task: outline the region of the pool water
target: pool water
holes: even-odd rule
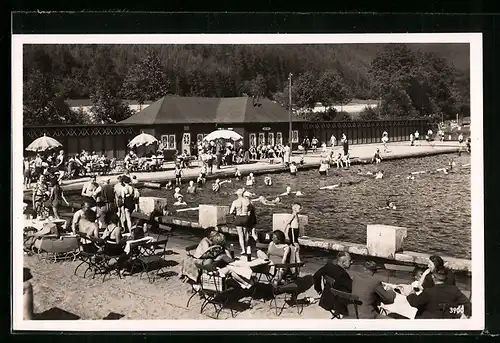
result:
[[[435,156],[404,159],[384,162],[378,166],[372,165],[354,166],[349,169],[330,169],[329,176],[320,176],[317,170],[301,171],[294,177],[287,173],[263,175],[256,176],[256,185],[246,188],[258,196],[263,195],[271,199],[283,192],[290,185],[293,191],[301,190],[303,197],[289,196],[281,197],[281,203],[273,207],[256,202],[258,221],[257,228],[272,229],[272,213],[290,212],[293,202],[298,201],[302,206],[302,213],[309,216],[309,224],[306,231],[307,236],[326,238],[364,244],[366,240],[366,224],[380,224],[400,226],[408,228],[408,236],[405,242],[405,250],[468,258],[471,253],[471,191],[470,168],[460,167],[470,163],[470,155],[445,154]],[[201,191],[194,195],[186,193],[187,183],[180,187],[188,208],[202,204],[230,205],[236,197],[234,193],[239,187],[245,187],[244,180],[239,181],[234,180],[221,186],[221,191],[217,194],[211,191],[211,180],[207,183]],[[457,167],[447,175],[441,172],[415,175],[415,180],[405,179],[409,172],[435,170],[446,166],[454,158]],[[146,189],[142,189],[140,195],[166,197],[170,205],[174,202],[173,191]],[[373,176],[359,175],[379,169],[384,171],[384,179],[375,180]],[[177,215],[197,221],[198,211],[178,212]],[[319,190],[320,187],[341,183],[342,186],[333,190]],[[383,209],[388,201],[394,202],[397,208],[393,210]],[[269,187],[264,185],[264,176],[271,176],[273,184]]]

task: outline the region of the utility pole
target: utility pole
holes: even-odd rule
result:
[[[292,143],[292,73],[289,73],[288,82],[289,100],[289,104],[288,108],[289,112],[289,139],[290,149],[292,146],[291,147]]]

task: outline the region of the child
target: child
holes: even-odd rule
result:
[[[175,173],[176,184],[177,186],[182,184],[182,169],[179,164],[176,164],[174,173]]]
[[[322,160],[320,164],[319,170],[319,174],[323,176],[328,175],[328,174],[329,165],[326,160]]]
[[[350,168],[350,163],[351,165],[350,158],[349,153],[344,156],[344,160],[345,168]]]
[[[166,185],[165,187],[167,190],[171,190],[173,189],[173,185],[171,180],[169,180]]]
[[[172,205],[176,206],[183,206],[187,205],[186,202],[183,201],[183,196],[179,194],[178,198],[177,196],[177,201]]]
[[[234,175],[236,179],[236,180],[240,180],[241,178],[241,173],[238,168],[235,169],[235,173]]]
[[[266,186],[271,186],[272,184],[272,182],[271,177],[267,176],[264,178],[264,182]]]
[[[384,130],[382,137],[382,142],[384,146],[384,152],[387,152],[387,143],[389,139],[388,138],[388,133],[385,131]]]
[[[321,146],[322,148],[322,154],[326,154],[327,152],[327,144],[324,142],[323,141]]]
[[[372,163],[378,164],[381,163],[381,158],[379,148],[377,148],[373,158],[372,159]]]
[[[290,166],[290,174],[294,176],[296,176],[297,172],[297,168],[298,169],[295,161],[293,161]]]
[[[196,193],[197,189],[194,183],[195,182],[191,180],[190,182],[189,180],[189,185],[187,189],[187,192],[191,194],[192,194]]]
[[[206,178],[204,178],[202,173],[200,173],[197,179],[197,183],[199,187],[202,187],[206,180],[204,179]]]
[[[253,173],[251,173],[247,176],[246,185],[247,186],[252,186],[254,184],[255,180],[254,175],[253,177]]]
[[[275,157],[275,152],[273,148],[271,147],[269,147],[268,154],[269,160],[269,164],[274,164],[274,160],[276,156]]]
[[[180,188],[178,187],[176,187],[174,191],[174,196],[173,194],[174,199],[179,200],[179,198],[182,198],[182,195],[180,193]]]
[[[200,173],[201,178],[205,180],[206,179],[207,169],[207,165],[204,163],[201,168]]]
[[[411,146],[414,146],[414,136],[412,132],[410,135],[410,140]]]
[[[335,161],[338,169],[339,168],[343,167],[343,164],[341,152],[339,152],[337,158],[336,157]]]
[[[299,248],[298,238],[299,236],[299,213],[301,209],[301,205],[298,203],[294,203],[292,206],[292,215],[290,220],[285,229],[285,236],[290,240],[290,244],[294,246],[296,251],[296,255],[295,260],[296,263],[300,263]]]

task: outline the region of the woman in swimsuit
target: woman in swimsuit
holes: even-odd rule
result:
[[[65,197],[62,189],[60,185],[60,181],[56,180],[52,180],[52,187],[50,191],[49,200],[52,206],[53,212],[56,219],[60,219],[59,213],[59,209],[61,205],[61,201],[64,201],[68,206],[69,204]]]

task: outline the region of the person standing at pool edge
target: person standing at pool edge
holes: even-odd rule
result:
[[[235,214],[235,225],[237,230],[239,242],[241,250],[241,254],[245,254],[246,250],[245,251],[247,241],[249,237],[248,230],[250,215],[251,214],[250,209],[251,204],[250,200],[246,197],[244,195],[245,190],[241,188],[236,191],[237,199],[233,201],[229,213],[231,214]]]

